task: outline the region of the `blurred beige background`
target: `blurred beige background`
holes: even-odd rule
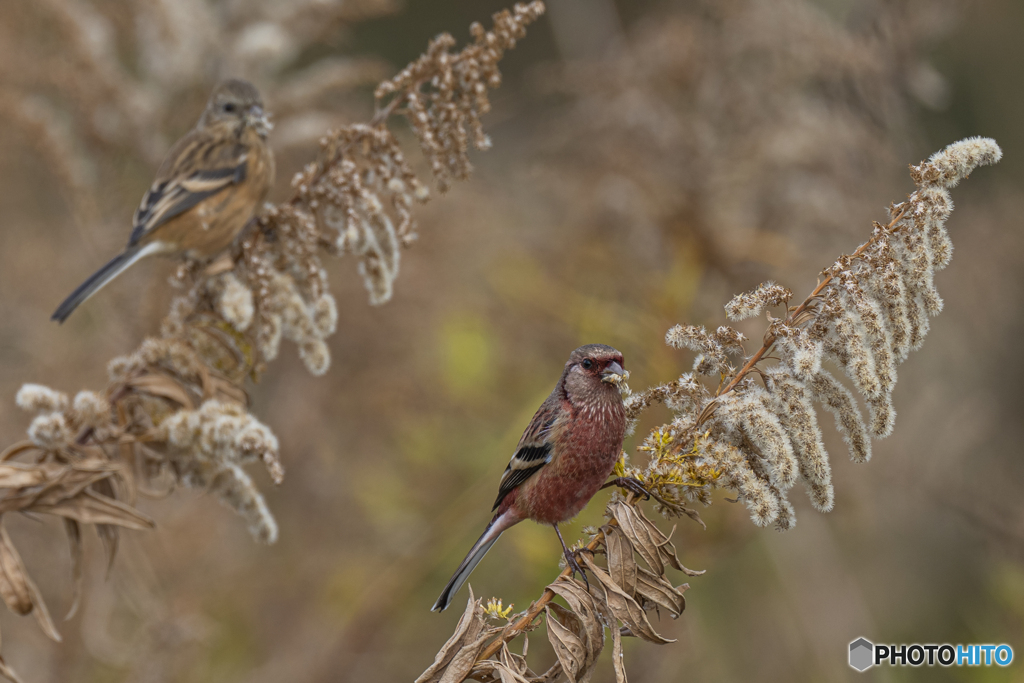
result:
[[[287,480],[278,489],[257,472],[282,531],[276,546],[255,545],[241,521],[211,498],[185,491],[140,505],[159,522],[156,532],[124,534],[120,557],[107,578],[98,542],[90,537],[87,594],[79,615],[59,624],[65,643],[49,643],[32,620],[0,612],[4,657],[28,682],[154,682],[398,681],[415,679],[453,629],[460,610],[427,611],[450,572],[485,524],[496,484],[522,429],[554,382],[569,351],[584,342],[608,342],[623,351],[635,390],[688,370],[691,358],[663,346],[663,333],[676,322],[722,325],[727,298],[770,277],[800,293],[813,289],[817,271],[867,238],[871,222],[912,189],[905,166],[968,134],[995,137],[1006,157],[954,190],[954,261],[936,280],[947,303],[922,351],[900,368],[895,435],[876,445],[872,463],[854,466],[831,433],[837,506],[822,516],[796,495],[798,526],[786,535],[753,527],[743,508],[719,497],[703,514],[708,531],[681,520],[675,537],[683,563],[709,572],[692,580],[684,618],[655,624],[675,645],[626,642],[626,669],[635,681],[1024,681],[1019,662],[1006,669],[889,669],[857,674],[845,665],[848,641],[1006,643],[1024,653],[1024,519],[1019,347],[1024,258],[1023,5],[1016,0],[759,0],[549,0],[549,11],[503,64],[506,79],[485,122],[495,147],[475,157],[476,175],[420,211],[421,239],[405,253],[393,301],[372,309],[352,261],[330,264],[340,315],[329,374],[313,379],[289,348],[251,391],[255,414],[281,438]],[[192,125],[213,82],[229,73],[255,79],[275,114],[279,180],[273,199],[285,198],[291,175],[314,155],[318,136],[333,124],[370,118],[373,84],[413,59],[443,29],[465,41],[468,25],[505,6],[494,0],[8,0],[0,6],[0,429],[4,444],[20,439],[28,422],[12,403],[19,385],[30,380],[68,391],[105,385],[105,362],[156,331],[169,297],[170,262],[151,262],[119,279],[60,327],[47,320],[61,298],[119,248],[127,237],[132,213],[168,145]],[[474,591],[525,607],[557,572],[558,544],[550,530],[526,523],[507,533],[472,577]],[[56,616],[69,605],[68,556],[60,526],[17,517],[5,522]],[[604,493],[566,533],[600,520]],[[533,636],[537,669],[551,657],[542,629]],[[666,415],[652,410],[637,435]],[[614,680],[608,660],[594,680]],[[742,329],[758,340],[760,321]]]

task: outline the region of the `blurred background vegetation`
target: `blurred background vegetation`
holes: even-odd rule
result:
[[[287,352],[251,390],[255,413],[280,436],[287,479],[267,496],[282,533],[274,547],[254,544],[241,521],[211,498],[185,491],[140,505],[159,522],[155,533],[127,533],[108,577],[98,542],[89,543],[86,599],[77,617],[60,625],[65,643],[50,643],[31,621],[0,613],[5,659],[30,682],[410,681],[428,665],[462,611],[428,612],[445,579],[486,522],[498,479],[522,429],[577,344],[603,341],[624,351],[634,390],[677,376],[691,360],[663,345],[664,331],[677,322],[719,325],[729,296],[771,277],[802,295],[837,254],[857,247],[886,206],[913,188],[905,168],[964,135],[991,135],[1002,145],[1006,159],[953,192],[958,207],[949,224],[957,256],[937,280],[947,304],[923,350],[901,369],[896,430],[866,466],[835,460],[836,510],[821,516],[796,495],[798,527],[785,535],[753,527],[744,508],[719,498],[703,514],[708,531],[682,519],[674,537],[683,563],[709,572],[692,580],[684,618],[656,627],[676,645],[626,642],[627,671],[638,681],[1021,680],[1020,669],[900,669],[856,674],[846,666],[846,643],[861,635],[877,642],[1005,642],[1024,652],[1024,521],[1019,339],[1023,331],[1024,97],[1024,6],[1016,0],[617,0],[549,0],[548,13],[503,63],[506,80],[485,123],[495,148],[475,157],[476,175],[420,210],[421,238],[404,256],[393,301],[372,309],[351,261],[330,264],[340,315],[329,374],[315,379]],[[371,116],[373,85],[420,54],[428,39],[444,29],[465,41],[468,25],[505,6],[500,0],[9,0],[0,6],[0,392],[0,431],[6,444],[21,438],[28,421],[12,404],[21,383],[38,382],[66,391],[105,386],[105,362],[155,332],[171,295],[166,280],[174,264],[157,261],[128,273],[59,328],[47,319],[61,298],[124,243],[134,209],[168,144],[192,125],[213,82],[225,75],[255,79],[275,116],[279,200],[327,127]],[[524,524],[507,533],[473,576],[474,592],[525,608],[558,571],[559,548],[550,529]],[[56,615],[70,603],[67,556],[60,526],[18,517],[7,527]],[[566,533],[601,519],[603,493]],[[611,664],[598,669],[595,680],[612,680]],[[759,340],[758,320],[742,329]]]

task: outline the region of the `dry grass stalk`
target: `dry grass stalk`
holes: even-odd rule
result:
[[[245,467],[261,461],[275,485],[284,479],[278,441],[270,429],[248,412],[245,384],[277,356],[282,338],[294,342],[307,369],[316,376],[325,373],[331,361],[325,339],[337,329],[337,305],[329,290],[321,255],[355,254],[374,305],[388,301],[398,269],[399,250],[416,237],[412,206],[430,195],[412,170],[387,124],[394,114],[406,115],[432,165],[435,181],[442,190],[453,180],[469,177],[468,137],[471,133],[478,148],[487,148],[478,117],[488,110],[487,90],[501,83],[496,63],[545,9],[540,1],[495,14],[492,31],[473,24],[474,42],[460,52],[449,52],[455,41],[447,34],[432,41],[426,54],[377,89],[378,111],[369,123],[348,125],[322,138],[320,158],[295,176],[290,200],[262,211],[231,253],[211,264],[183,263],[176,278],[188,292],[174,300],[159,337],[145,340],[137,351],[109,362],[110,386],[102,393],[83,391],[73,398],[40,385],[24,385],[16,403],[34,416],[26,440],[9,447],[0,457],[0,512],[46,513],[64,518],[72,550],[76,600],[81,580],[81,524],[93,524],[113,562],[120,528],[149,529],[154,523],[134,507],[137,494],[164,495],[180,485],[210,491],[246,520],[255,539],[270,543],[278,536],[277,524]],[[35,613],[47,635],[60,639],[46,608],[5,531],[0,527],[0,597],[17,614]],[[0,673],[15,681],[14,673],[0,660]]]
[[[638,449],[651,454],[645,467],[631,466],[625,453],[614,475],[636,478],[651,492],[662,515],[699,517],[685,505],[692,500],[709,505],[713,488],[736,490],[756,525],[792,529],[796,518],[786,492],[801,479],[815,508],[825,513],[834,507],[831,471],[812,400],[831,411],[855,461],[869,460],[871,438],[885,438],[893,429],[892,393],[896,380],[895,367],[920,345],[931,317],[942,309],[934,284],[934,270],[947,266],[953,248],[944,224],[953,207],[948,191],[977,167],[998,162],[1002,151],[991,139],[971,138],[953,144],[910,170],[918,189],[904,202],[890,206],[890,222],[876,225],[869,240],[822,272],[823,279],[801,304],[788,308],[785,318],[769,317],[762,346],[738,369],[731,365],[729,355],[743,354],[743,336],[724,325],[712,333],[702,327],[676,326],[665,335],[667,344],[696,352],[693,371],[674,381],[634,394],[623,384],[629,418],[635,423],[644,409],[663,402],[674,414],[672,421],[651,431]],[[675,587],[665,574],[670,567],[695,575],[680,564],[669,538],[647,519],[631,496],[624,499],[615,494],[606,511],[608,521],[580,551],[591,574],[589,591],[565,569],[530,608],[499,628],[487,620],[509,616],[471,597],[459,628],[474,637],[454,636],[416,683],[457,683],[462,680],[535,682],[588,680],[608,627],[612,637],[616,681],[627,680],[621,656],[621,635],[634,635],[657,644],[670,643],[653,630],[645,612],[664,609],[674,618],[682,612],[686,585]],[[509,642],[537,627],[543,612],[557,663],[540,675],[530,670],[524,657],[510,653]],[[768,282],[749,293],[738,295],[725,307],[730,319],[747,317],[789,302],[790,291]],[[865,423],[852,393],[822,365],[829,361],[847,374],[867,405],[869,420]],[[718,382],[714,390],[699,379],[703,374]],[[605,566],[595,563],[595,556],[604,554]],[[767,353],[779,353],[771,366]],[[568,607],[552,602],[558,595]]]

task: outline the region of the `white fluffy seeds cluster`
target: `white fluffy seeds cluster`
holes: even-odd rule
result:
[[[713,483],[687,488],[683,494],[708,503],[712,485],[737,490],[757,525],[789,529],[796,521],[786,491],[801,480],[815,509],[828,512],[834,504],[831,470],[813,402],[830,411],[854,461],[863,462],[871,458],[871,439],[889,436],[896,420],[891,396],[897,380],[896,367],[921,346],[929,328],[929,319],[944,307],[934,284],[934,272],[948,265],[953,248],[944,224],[953,209],[948,190],[978,166],[997,162],[1002,154],[994,141],[975,137],[953,144],[911,170],[918,187],[906,202],[892,206],[889,226],[876,225],[872,239],[852,256],[844,256],[824,272],[829,278],[804,310],[792,317],[772,318],[766,338],[779,358],[777,365],[760,371],[761,385],[748,373],[726,392],[715,396],[691,375],[626,400],[631,417],[655,400],[665,402],[676,414],[667,431],[676,439],[688,434],[696,461],[719,474]],[[738,349],[737,333],[723,327],[712,333],[701,327],[676,326],[667,333],[667,344],[695,351],[694,374],[721,377],[737,376],[725,357]],[[725,309],[732,320],[746,318],[787,303],[792,293],[773,283],[765,283],[751,292],[734,297]],[[865,422],[854,393],[832,375],[822,361],[842,370],[866,406],[868,418]]]
[[[46,451],[54,452],[71,443],[81,434],[88,430],[102,429],[109,425],[111,406],[105,398],[93,392],[81,390],[71,402],[66,394],[38,384],[24,384],[16,395],[16,403],[21,409],[37,414],[28,428],[28,435],[33,444]]]
[[[269,428],[258,421],[237,404],[212,400],[204,403],[198,410],[178,410],[160,425],[160,434],[171,448],[174,466],[181,481],[191,487],[214,492],[222,502],[246,519],[254,536],[263,542],[272,543],[277,539],[277,525],[260,492],[242,466],[257,461],[263,462],[275,483],[280,483],[284,473],[279,461],[279,442]]]

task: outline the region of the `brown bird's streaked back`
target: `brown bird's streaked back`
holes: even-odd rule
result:
[[[209,259],[228,247],[249,221],[266,196],[273,182],[275,171],[274,157],[265,141],[271,127],[258,90],[245,80],[228,79],[215,88],[197,125],[171,148],[134,215],[133,227],[125,250],[87,280],[61,304],[52,317],[62,322],[80,304],[139,259],[155,254],[182,255],[199,259]]]

